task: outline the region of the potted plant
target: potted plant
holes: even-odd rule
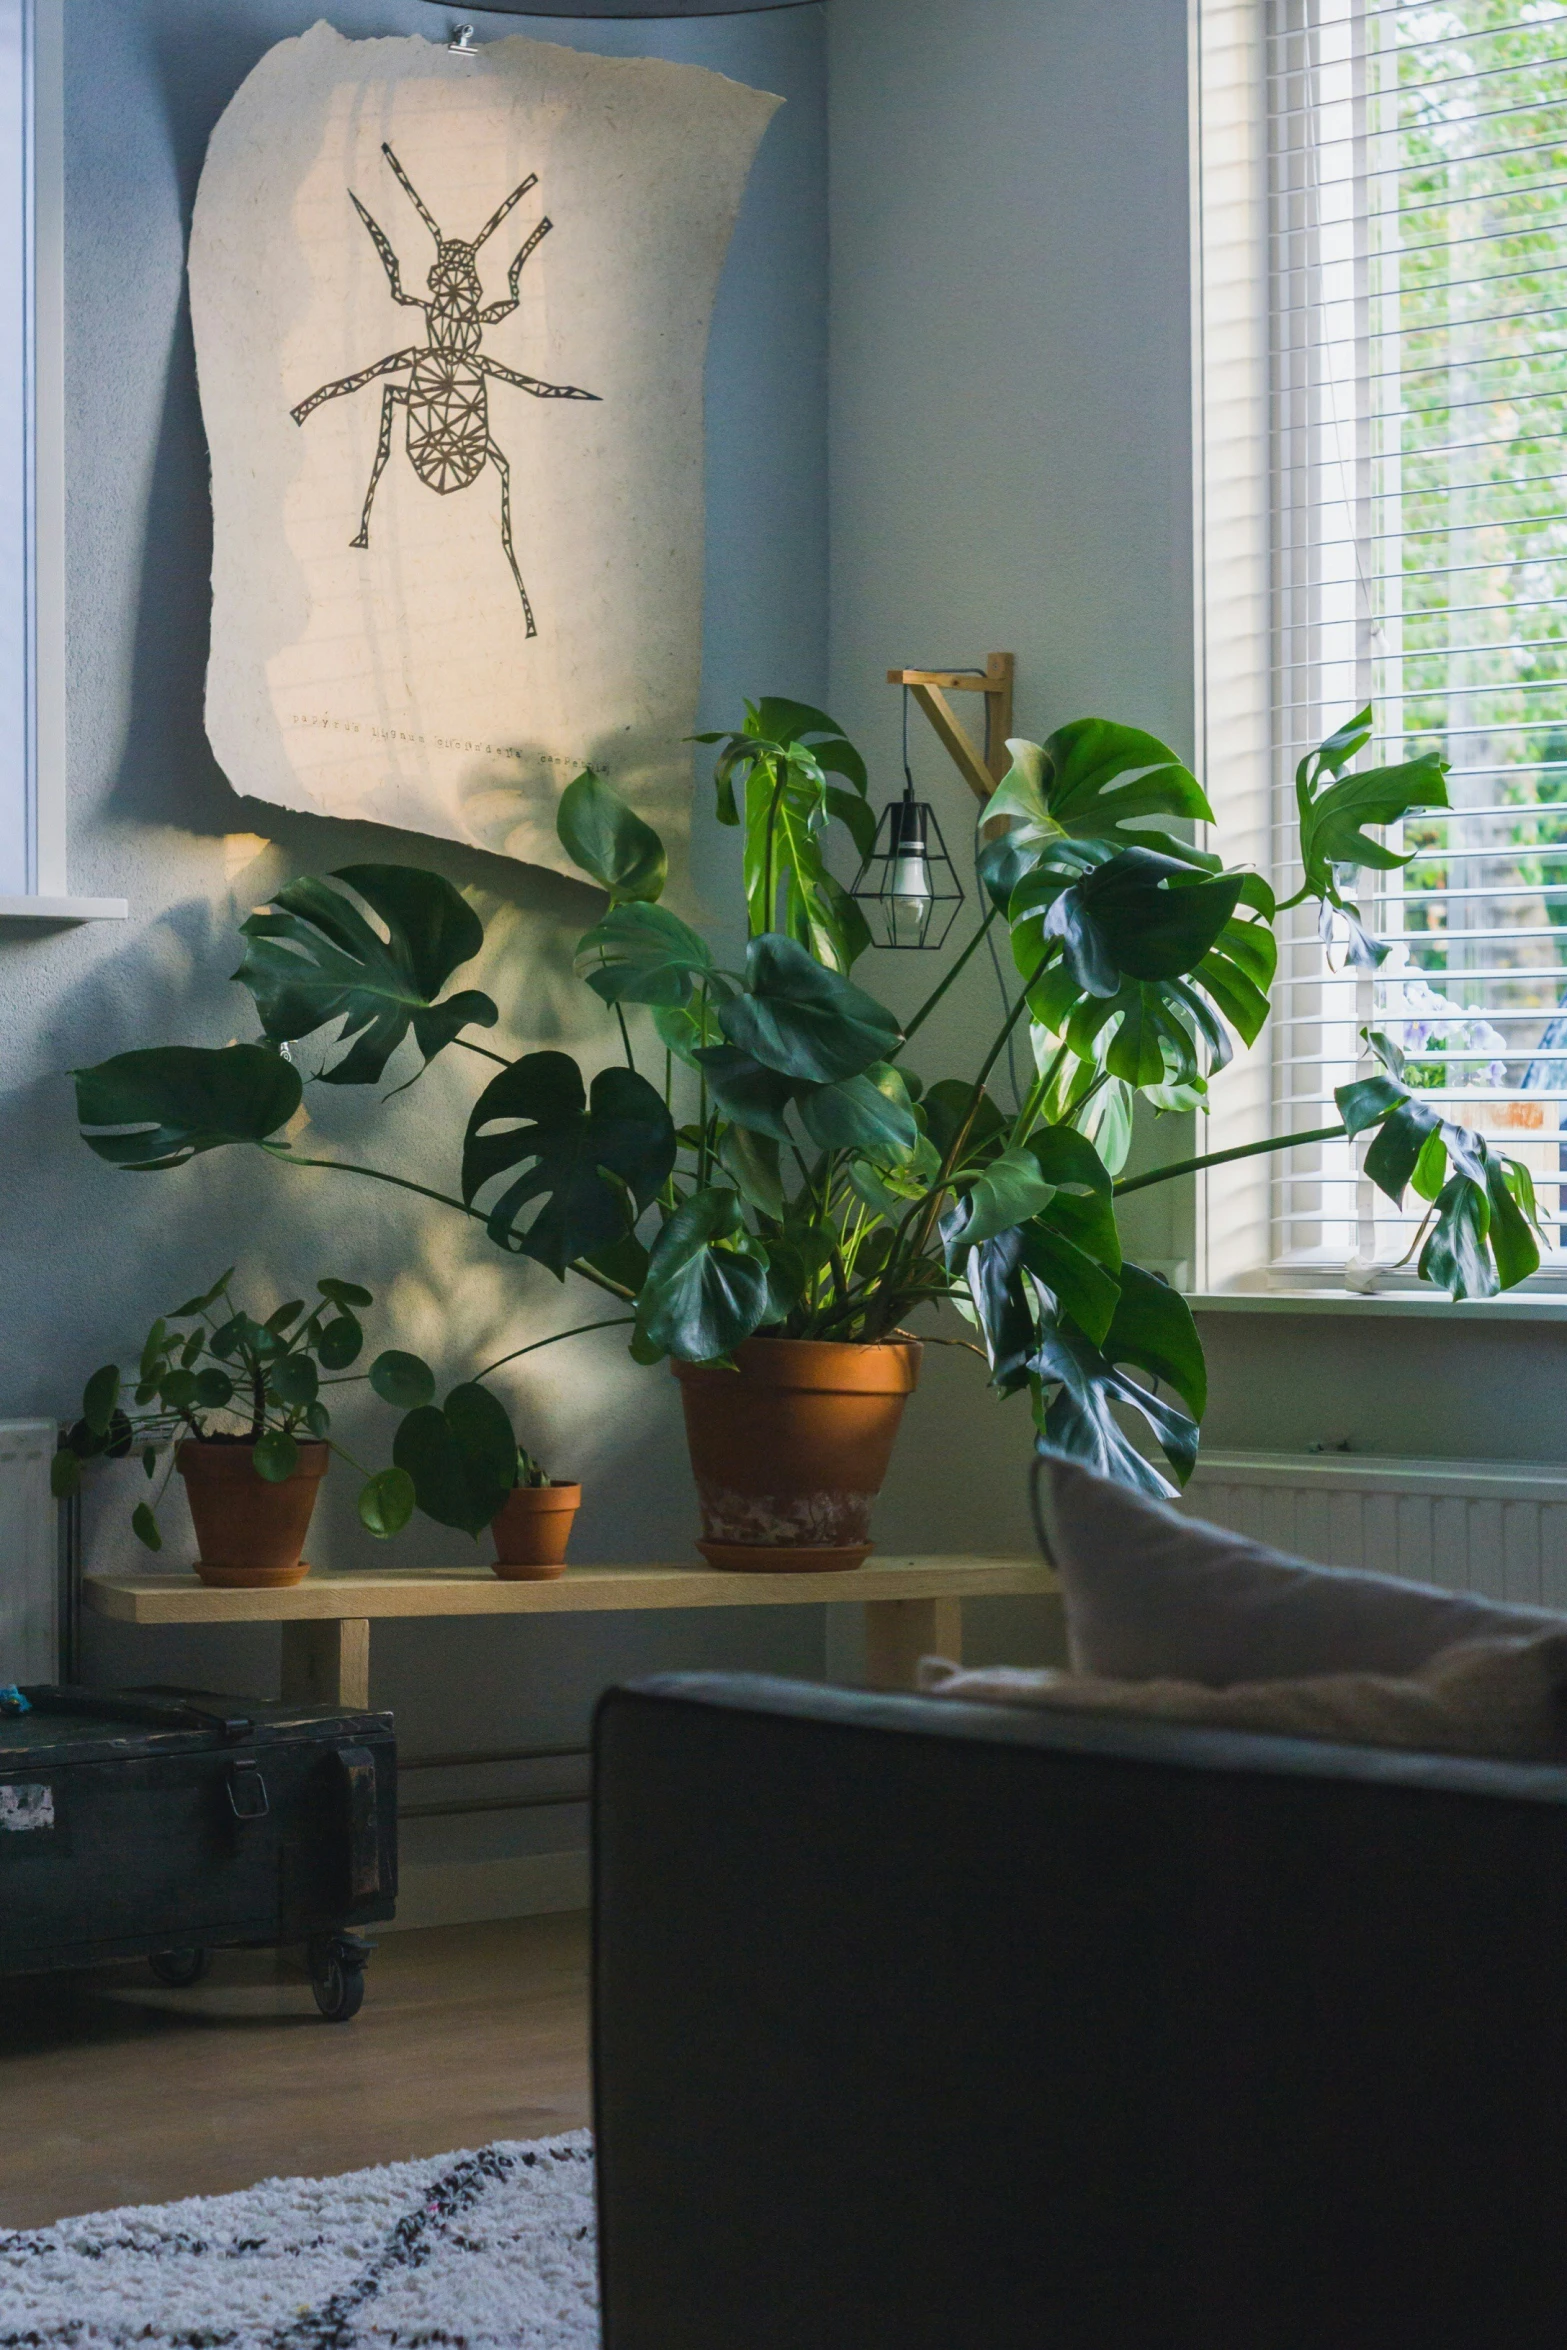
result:
[[[376,1393],[405,1412],[394,1439],[394,1461],[419,1509],[437,1522],[477,1537],[488,1527],[496,1544],[495,1573],[504,1579],[551,1579],[564,1573],[570,1531],[581,1501],[580,1483],[550,1478],[515,1435],[504,1407],[483,1383],[488,1372],[454,1387],[437,1406],[435,1374],[421,1357],[393,1349],[379,1356],[368,1374]]]
[[[59,1498],[78,1491],[84,1467],[95,1460],[138,1455],[149,1484],[165,1461],[157,1495],[136,1502],[130,1523],[139,1541],[154,1553],[163,1547],[157,1513],[174,1471],[184,1480],[197,1538],[196,1574],[208,1584],[252,1587],[296,1584],[310,1572],[302,1555],[320,1484],[333,1450],[349,1457],[331,1436],[331,1414],[322,1389],[343,1381],[364,1345],[358,1311],[373,1304],[371,1291],[337,1278],[318,1281],[319,1304],[291,1300],[262,1321],[236,1306],[229,1294],[233,1268],[205,1291],[156,1320],[148,1333],[130,1392],[118,1364],[104,1365],[85,1383],[81,1416],[68,1431],[52,1464],[51,1485]],[[378,1538],[397,1533],[411,1515],[414,1492],[404,1470],[368,1475],[359,1495],[360,1521]]]
[[[1274,891],[1167,827],[1212,817],[1198,780],[1167,746],[1137,729],[1089,718],[1013,748],[1014,765],[983,813],[977,851],[983,915],[923,1006],[903,1025],[849,976],[868,938],[858,907],[829,868],[823,843],[839,821],[864,855],[874,832],[863,763],[829,717],[798,704],[764,700],[718,744],[718,820],[741,828],[748,943],[734,966],[662,902],[665,854],[654,832],[591,770],[562,795],[559,837],[608,902],[579,945],[579,970],[613,1021],[622,1061],[586,1075],[559,1050],[504,1056],[478,1039],[499,1017],[489,996],[447,984],[484,944],[480,919],[441,877],[414,868],[360,865],[290,884],[248,921],[239,979],[255,998],[262,1042],[130,1053],[76,1074],[85,1139],[113,1166],[169,1168],[225,1143],[414,1190],[481,1224],[499,1250],[615,1300],[638,1362],[670,1361],[682,1383],[710,1554],[731,1565],[843,1567],[866,1554],[869,1506],[921,1356],[907,1323],[944,1300],[969,1317],[999,1394],[1028,1393],[1039,1443],[1157,1492],[1169,1484],[1120,1423],[1138,1415],[1180,1484],[1194,1465],[1206,1390],[1202,1351],[1185,1299],[1122,1255],[1116,1196],[1210,1163],[1201,1156],[1124,1178],[1133,1107],[1201,1108],[1211,1076],[1264,1026],[1276,960]],[[1339,1122],[1248,1150],[1369,1133],[1366,1174],[1396,1200],[1412,1185],[1429,1207],[1419,1268],[1458,1297],[1512,1286],[1538,1264],[1528,1172],[1420,1100],[1388,1039],[1368,1033],[1369,1073],[1338,1091]],[[323,1081],[371,1084],[408,1038],[425,1062],[453,1046],[485,1061],[450,1191],[379,1166],[304,1157],[280,1137],[301,1102],[302,1079],[282,1048],[330,1027],[340,1050]],[[1381,955],[1343,889],[1353,868],[1400,862],[1364,829],[1446,801],[1444,762],[1434,756],[1353,773],[1372,730],[1365,710],[1300,762],[1297,780],[1303,901],[1362,963]],[[1009,943],[1017,980],[994,1037],[962,1072],[920,1076],[909,1049],[961,968],[992,933]],[[1007,1100],[996,1075],[1012,1038],[1025,1047],[1026,1082]]]

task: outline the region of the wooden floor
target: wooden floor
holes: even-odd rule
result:
[[[568,1915],[386,1934],[371,1962],[361,2015],[345,2026],[320,2020],[298,1954],[220,1953],[206,1982],[188,1992],[165,1991],[138,1965],[85,1976],[7,1979],[0,2016],[0,2227],[25,2227],[109,2207],[240,2189],[271,2175],[322,2175],[509,2138],[530,2138],[584,2126],[589,2117],[587,2039],[587,1918]]]

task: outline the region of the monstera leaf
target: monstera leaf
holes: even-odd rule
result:
[[[725,1357],[769,1316],[769,1251],[746,1227],[738,1194],[716,1185],[698,1192],[670,1217],[653,1248],[638,1310],[639,1359],[656,1360],[666,1353],[694,1363]]]
[[[768,934],[781,922],[783,933],[833,969],[846,971],[871,940],[861,909],[827,868],[822,838],[834,818],[847,827],[863,860],[874,847],[877,820],[867,801],[867,776],[861,757],[832,718],[812,707],[778,697],[748,705],[740,732],[702,734],[696,740],[722,746],[715,771],[718,820],[731,826],[743,823],[735,785],[743,789],[744,883],[752,935]]]
[[[1120,1300],[1103,1342],[1097,1346],[1062,1319],[1044,1324],[1030,1366],[1040,1449],[1082,1460],[1099,1473],[1152,1493],[1168,1493],[1171,1488],[1117,1424],[1112,1406],[1132,1410],[1149,1425],[1179,1485],[1183,1487],[1196,1463],[1200,1420],[1206,1404],[1206,1377],[1200,1342],[1185,1299],[1139,1267],[1122,1266]],[[1183,1411],[1123,1372],[1122,1364],[1131,1364],[1172,1387],[1187,1409]]]
[[[564,790],[557,814],[557,833],[568,856],[610,895],[613,904],[658,900],[667,879],[667,856],[660,838],[594,769],[585,770]]]
[[[1287,907],[1315,898],[1319,903],[1321,936],[1332,939],[1336,914],[1347,933],[1351,960],[1359,969],[1376,970],[1388,950],[1369,934],[1360,906],[1342,894],[1339,880],[1347,869],[1391,870],[1409,863],[1414,852],[1400,853],[1368,837],[1365,825],[1388,826],[1416,808],[1448,807],[1445,779],[1449,764],[1433,752],[1413,760],[1345,775],[1344,771],[1371,739],[1372,713],[1368,705],[1298,763],[1295,781],[1304,882]]]
[[[99,1157],[124,1170],[151,1171],[176,1167],[209,1150],[235,1143],[263,1144],[285,1127],[301,1105],[302,1087],[298,1072],[265,1046],[245,1044],[216,1049],[169,1047],[130,1052],[74,1073],[78,1115],[85,1140]]]
[[[540,1262],[559,1277],[578,1258],[607,1249],[623,1238],[662,1188],[674,1164],[677,1138],[668,1110],[653,1086],[630,1070],[615,1067],[598,1073],[587,1095],[576,1063],[563,1053],[545,1051],[523,1057],[500,1074],[482,1093],[470,1117],[463,1157],[462,1192],[470,1207],[497,1178],[513,1175],[488,1211],[487,1230],[497,1245]],[[516,1220],[533,1202],[542,1202],[526,1229]]]
[[[797,1080],[826,1085],[855,1076],[875,1062],[885,1061],[903,1040],[895,1018],[874,999],[839,974],[825,968],[796,943],[775,933],[752,939],[747,952],[745,990],[720,1006],[719,1023],[727,1039],[766,1067]]]
[[[1020,739],[1008,741],[1014,763],[983,811],[986,833],[979,860],[982,879],[996,904],[1004,912],[1019,881],[1062,836],[1107,844],[1112,851],[1141,846],[1170,856],[1188,867],[1215,873],[1220,861],[1163,831],[1146,829],[1145,819],[1162,815],[1211,822],[1212,812],[1197,779],[1169,747],[1144,731],[1097,718],[1084,718],[1059,729],[1043,745]],[[1010,818],[1006,833],[993,833],[994,818]]]
[[[704,940],[681,919],[662,906],[635,901],[616,906],[578,942],[577,961],[586,983],[608,1004],[631,1003],[678,1010],[688,1004],[697,978],[713,972],[713,958]]]
[[[251,991],[267,1037],[286,1043],[340,1021],[336,1042],[350,1047],[341,1060],[320,1074],[330,1084],[376,1083],[410,1030],[426,1065],[467,1026],[492,1027],[499,1016],[490,997],[472,989],[438,1001],[453,971],[481,951],[483,923],[450,883],[435,873],[409,866],[357,865],[335,871],[329,882],[308,876],[288,883],[267,907],[241,925],[248,947],[234,978]],[[384,939],[346,893],[351,890],[371,909],[387,930]]]
[[[1540,1257],[1532,1176],[1523,1164],[1492,1152],[1485,1137],[1446,1118],[1412,1093],[1402,1080],[1403,1056],[1384,1034],[1365,1030],[1365,1042],[1382,1065],[1382,1073],[1338,1088],[1335,1098],[1350,1136],[1378,1129],[1364,1161],[1365,1175],[1397,1206],[1411,1187],[1429,1206],[1428,1231],[1417,1266],[1421,1275],[1456,1298],[1489,1297],[1516,1285],[1538,1269]]]

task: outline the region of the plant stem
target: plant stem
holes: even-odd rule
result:
[[[506,1068],[512,1065],[503,1055],[498,1054],[463,1037],[457,1037],[454,1041],[470,1052],[491,1061],[502,1068]]]
[[[1017,1147],[1026,1140],[1047,1100],[1069,1049],[1064,1043],[1052,1058],[1046,1070],[1038,1074],[1019,1111],[1010,1140],[1010,1147]]]
[[[580,1258],[571,1262],[569,1269],[592,1284],[625,1302],[636,1302],[637,1293],[611,1277],[588,1265],[586,1260]]]
[[[260,1147],[285,1164],[295,1167],[321,1168],[352,1173],[388,1184],[455,1208],[471,1220],[486,1222],[484,1215],[458,1199],[412,1181],[358,1163],[299,1156],[286,1147],[264,1142]]]
[[[592,1331],[607,1328],[634,1326],[635,1316],[614,1318],[572,1328],[532,1343],[490,1364],[474,1375],[474,1379],[481,1381],[500,1368],[514,1360],[555,1343]]]
[[[903,1043],[907,1044],[945,995],[985,938],[999,911],[992,905],[976,933],[939,984],[904,1029]],[[895,1058],[902,1049],[901,1044],[891,1057]]]
[[[1208,1168],[1271,1152],[1345,1137],[1348,1129],[1341,1123],[1329,1127],[1269,1138],[1258,1142],[1184,1160],[1141,1175],[1119,1181],[1113,1186],[1116,1197]]]
[[[619,1026],[628,1067],[635,1073],[636,1065],[623,1009],[618,1002],[615,1006],[616,1017]]]

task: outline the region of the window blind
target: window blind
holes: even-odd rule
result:
[[[1390,952],[1374,975],[1349,963],[1345,938],[1320,940],[1310,909],[1285,918],[1273,1048],[1274,1130],[1301,1131],[1332,1121],[1332,1089],[1356,1072],[1361,1028],[1381,1028],[1409,1055],[1405,1080],[1531,1167],[1556,1271],[1567,1263],[1567,733],[1567,8],[1557,0],[1266,0],[1273,864],[1284,895],[1298,883],[1293,770],[1303,753],[1369,701],[1378,727],[1363,765],[1438,751],[1450,764],[1451,812],[1412,817],[1388,842],[1412,860],[1386,876],[1362,871],[1348,889]],[[1409,1252],[1424,1204],[1411,1195],[1402,1214],[1368,1185],[1348,1143],[1282,1152],[1272,1163],[1273,1262],[1291,1274],[1389,1273]]]

